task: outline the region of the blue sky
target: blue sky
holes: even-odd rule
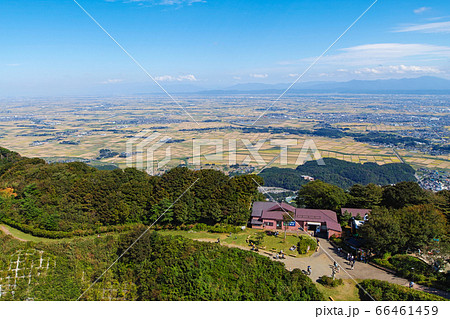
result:
[[[193,85],[206,88],[222,87],[245,82],[290,83],[347,28],[374,0],[357,0],[273,1],[203,0],[76,0],[164,86]],[[2,46],[0,53],[0,96],[63,94],[68,93],[113,92],[117,88],[140,92],[152,87],[151,81],[89,17],[71,0],[5,0],[0,2],[0,42]],[[450,1],[379,0],[365,16],[303,77],[302,81],[342,81],[354,79],[402,78],[429,75],[450,78]]]

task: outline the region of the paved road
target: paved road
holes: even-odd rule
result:
[[[346,279],[350,278],[355,280],[376,279],[408,287],[410,282],[406,279],[402,278],[371,265],[360,262],[356,262],[354,269],[352,270],[346,259],[338,255],[334,247],[327,240],[321,240],[321,249],[308,257],[292,257],[288,256],[284,259],[278,260],[285,264],[287,270],[291,270],[297,268],[305,272],[308,266],[311,266],[312,270],[310,277],[313,281],[317,281],[323,275],[331,276],[333,262],[335,261],[340,265],[341,271],[334,277]],[[428,287],[415,284],[415,289],[431,293],[450,299],[450,293]],[[275,261],[271,253],[260,251],[261,255],[267,256]],[[226,246],[249,250],[249,247],[245,247],[233,245]],[[208,242],[213,240],[204,240]]]

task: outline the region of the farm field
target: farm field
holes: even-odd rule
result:
[[[144,157],[137,152],[122,156],[117,155],[128,152],[134,138],[145,129],[147,136],[156,133],[154,141],[161,139],[170,140],[170,157],[164,167],[159,168],[160,172],[180,164],[196,168],[212,165],[225,170],[232,164],[246,164],[259,169],[267,165],[294,168],[312,157],[311,149],[317,149],[321,157],[329,157],[357,163],[374,162],[381,164],[405,162],[413,167],[446,170],[450,169],[450,158],[448,154],[431,155],[419,150],[397,149],[399,157],[392,147],[359,142],[348,136],[339,138],[298,134],[264,132],[261,128],[312,130],[324,127],[339,128],[345,132],[356,133],[383,132],[408,136],[417,131],[437,130],[428,123],[401,122],[388,118],[395,115],[391,102],[378,97],[375,104],[369,96],[358,97],[358,102],[351,96],[306,95],[287,98],[272,109],[253,127],[253,122],[270,104],[271,96],[252,97],[244,95],[231,96],[181,96],[182,105],[193,117],[198,124],[192,121],[183,110],[166,98],[159,96],[108,98],[92,98],[0,101],[0,145],[29,157],[40,157],[50,161],[63,161],[84,160],[97,165],[111,164],[124,168],[141,160],[143,168],[167,158],[167,146],[155,149],[153,158]],[[273,140],[292,140],[286,154],[280,156],[280,147]],[[421,106],[420,112],[436,118],[440,113],[432,106]],[[211,145],[203,145],[200,149],[200,163],[193,158],[193,143],[205,144],[209,140]],[[440,143],[448,138],[448,125],[443,125],[435,139]],[[99,152],[102,148],[115,152],[113,156],[99,158]],[[260,158],[256,158],[249,150],[249,145],[257,145]],[[406,117],[416,114],[414,108],[404,113]],[[348,121],[359,117],[362,112],[367,120]]]

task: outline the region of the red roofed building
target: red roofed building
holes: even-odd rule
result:
[[[365,216],[369,214],[371,211],[370,209],[366,209],[350,208],[341,208],[341,214],[343,215],[347,212],[351,214],[351,216],[355,218],[359,215],[361,219],[365,218]]]
[[[283,220],[283,216],[287,214],[291,217],[291,221],[287,223],[287,231],[296,231],[300,228],[315,231],[318,229],[321,233],[326,233],[327,238],[333,236],[340,237],[342,232],[341,227],[337,219],[336,213],[330,210],[311,209],[301,208],[296,208],[286,203],[266,202],[254,202],[253,205],[251,219],[251,228],[273,230],[284,230]]]

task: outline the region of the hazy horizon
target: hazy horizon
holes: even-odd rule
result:
[[[0,39],[5,49],[0,54],[0,96],[29,96],[111,94],[118,90],[130,93],[151,93],[160,89],[89,16],[90,15],[161,85],[171,91],[178,91],[181,86],[203,89],[220,89],[240,83],[292,83],[370,5],[373,1],[347,1],[344,5],[331,0],[317,1],[268,1],[246,2],[207,0],[109,0],[77,1],[85,12],[73,1],[62,1],[51,0],[43,2],[27,0],[16,3],[7,1],[0,4],[0,15],[6,32],[0,33]],[[450,80],[450,46],[446,37],[450,31],[450,3],[439,1],[402,1],[393,2],[379,1],[329,50],[302,78],[301,82],[320,81],[339,81],[411,78],[423,76],[435,76]]]

